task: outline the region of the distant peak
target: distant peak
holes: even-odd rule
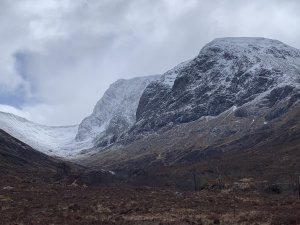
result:
[[[282,42],[277,40],[260,37],[226,37],[224,38],[219,38],[215,39],[207,44],[201,49],[200,54],[216,55],[215,56],[225,53],[223,52],[229,52],[238,56],[256,57],[260,57],[264,58],[272,56],[278,59],[278,58],[285,59],[286,57],[295,58],[300,58],[300,50],[296,48],[290,46]]]
[[[288,47],[293,48],[277,40],[260,37],[226,37],[222,38],[217,38],[207,44],[203,49],[215,46],[222,47],[232,47],[247,48],[250,46],[258,46],[263,48],[267,47]]]
[[[275,43],[279,44],[283,44],[283,43],[279,41],[274,39],[270,39],[262,37],[225,37],[223,38],[218,38],[214,39],[211,43],[213,44],[222,43],[230,43],[239,45],[240,44],[245,44],[262,43],[269,43],[273,44]]]
[[[123,78],[117,80],[111,84],[110,85],[111,88],[118,87],[120,85],[125,85],[127,84],[137,82],[135,83],[142,82],[148,80],[156,80],[161,77],[161,74],[153,74],[155,75],[142,76],[125,79]]]

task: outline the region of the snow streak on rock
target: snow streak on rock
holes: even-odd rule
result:
[[[216,39],[205,46],[196,58],[181,64],[163,75],[161,80],[154,82],[147,86],[141,98],[137,111],[137,122],[131,131],[133,135],[146,132],[152,132],[166,126],[194,121],[203,116],[216,116],[234,106],[238,108],[251,102],[253,104],[260,100],[264,99],[266,107],[271,107],[277,101],[290,96],[291,102],[287,105],[292,105],[298,98],[300,83],[300,50],[291,47],[279,41],[262,38],[223,38]]]

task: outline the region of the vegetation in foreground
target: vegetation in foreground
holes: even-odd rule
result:
[[[296,195],[286,195],[271,193],[260,193],[250,190],[243,191],[229,188],[221,189],[209,189],[195,192],[189,191],[180,191],[173,189],[167,189],[143,187],[89,187],[75,182],[66,184],[56,182],[51,184],[44,182],[32,180],[25,180],[19,177],[1,179],[0,188],[0,224],[31,225],[60,224],[73,225],[106,224],[151,225],[168,224],[172,225],[197,224],[201,225],[216,224],[262,224],[266,225],[293,224],[300,224],[300,197]]]

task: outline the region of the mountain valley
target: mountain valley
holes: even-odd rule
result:
[[[57,127],[43,126],[14,115],[0,112],[0,211],[2,224],[164,224],[300,224],[300,51],[279,41],[265,38],[219,38],[205,45],[196,57],[180,64],[163,74],[119,80],[112,84],[97,103],[91,115],[87,117],[78,125]],[[32,218],[39,218],[32,223]]]

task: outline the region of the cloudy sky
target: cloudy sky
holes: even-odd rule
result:
[[[86,116],[91,113],[93,107],[110,84],[120,78],[127,78],[162,73],[179,63],[197,55],[203,45],[215,38],[229,36],[261,36],[280,40],[300,49],[300,1],[294,0],[170,0],[0,0],[0,111],[12,112],[39,123],[51,125],[63,125],[79,123]]]

